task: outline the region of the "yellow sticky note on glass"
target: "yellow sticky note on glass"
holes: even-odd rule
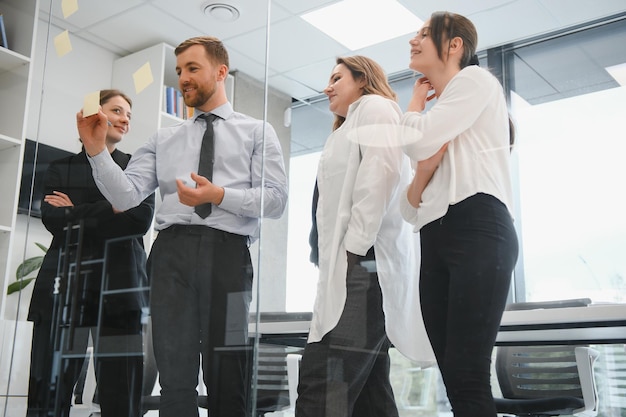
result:
[[[54,43],[58,58],[61,57],[72,51],[72,48],[69,36],[68,30],[61,33],[54,38]]]
[[[134,84],[136,93],[138,94],[151,84],[154,81],[153,76],[149,62],[147,62],[139,68],[133,75]]]
[[[68,18],[71,14],[75,13],[78,9],[78,0],[62,0],[62,10],[64,18]]]
[[[88,94],[84,97],[83,110],[83,117],[87,117],[97,113],[99,109],[100,91],[97,91],[92,93]]]

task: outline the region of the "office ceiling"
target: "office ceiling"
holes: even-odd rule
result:
[[[260,80],[265,80],[266,42],[269,38],[268,80],[271,86],[299,100],[303,101],[319,95],[326,84],[329,72],[334,65],[334,57],[359,53],[379,61],[390,75],[407,71],[410,34],[352,52],[300,18],[301,14],[335,2],[338,0],[271,0],[269,37],[266,30],[268,2],[264,0],[135,0],[79,1],[79,10],[64,20],[60,0],[40,0],[41,18],[46,20],[51,13],[51,24],[70,31],[71,36],[80,37],[122,56],[162,42],[175,46],[184,39],[201,34],[213,35],[223,40],[231,55],[231,70],[238,70]],[[479,50],[524,39],[626,11],[626,0],[482,0],[478,1],[456,0],[397,0],[423,20],[436,10],[449,10],[466,15],[476,24],[479,34]],[[213,3],[224,3],[236,6],[240,12],[239,20],[227,23],[220,22],[202,13],[206,6]],[[345,16],[345,26],[350,27],[350,16]],[[378,0],[382,8],[387,0]]]

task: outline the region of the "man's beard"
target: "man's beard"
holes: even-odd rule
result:
[[[215,94],[217,87],[214,85],[212,89],[208,91],[199,87],[196,88],[196,92],[195,97],[191,98],[192,97],[184,97],[185,104],[189,107],[193,107],[193,108],[202,106],[204,104]]]

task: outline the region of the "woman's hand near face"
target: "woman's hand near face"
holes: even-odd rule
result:
[[[83,144],[88,155],[93,157],[94,156],[106,149],[106,140],[109,124],[106,114],[100,109],[97,114],[86,117],[83,117],[83,110],[79,111],[76,116],[77,120],[77,126],[82,144]]]
[[[409,111],[417,112],[421,112],[425,109],[426,103],[434,98],[435,94],[428,95],[429,92],[433,90],[433,88],[429,81],[426,77],[421,77],[415,82],[412,96],[407,109]]]

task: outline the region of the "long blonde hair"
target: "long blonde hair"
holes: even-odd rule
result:
[[[392,100],[397,101],[397,96],[395,92],[389,84],[386,74],[381,66],[375,61],[370,58],[359,55],[346,57],[339,57],[335,60],[337,65],[342,64],[347,67],[355,81],[364,80],[365,84],[363,88],[363,95],[376,94]],[[335,115],[333,130],[335,130],[341,126],[345,120],[345,117]]]

